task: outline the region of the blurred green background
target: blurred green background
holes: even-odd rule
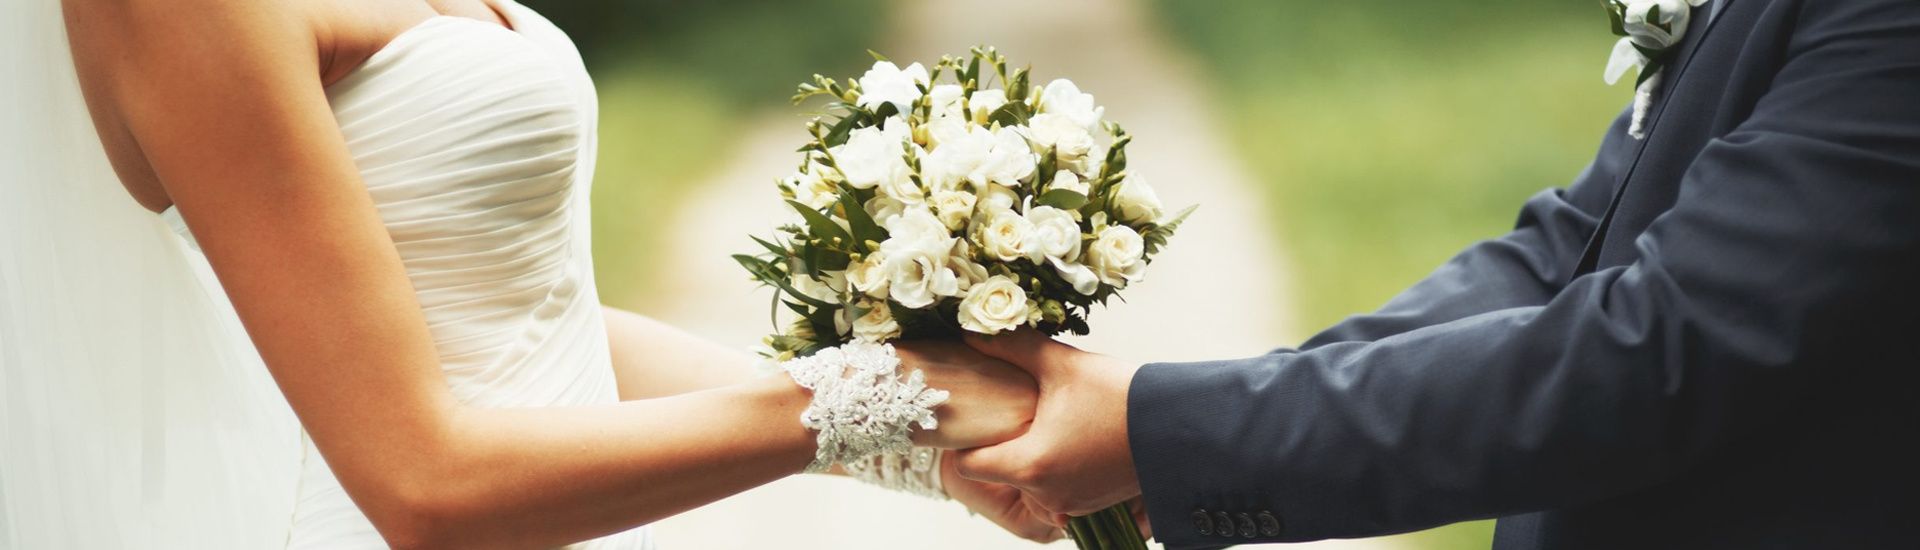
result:
[[[1292,268],[1295,303],[1281,304],[1299,327],[1316,328],[1376,307],[1469,243],[1505,232],[1526,197],[1546,187],[1565,185],[1585,165],[1607,123],[1629,99],[1627,87],[1606,87],[1599,76],[1612,40],[1597,2],[1521,0],[1442,2],[1427,0],[1144,0],[1153,19],[1198,67],[1207,106],[1261,186],[1271,225]],[[853,75],[870,62],[864,52],[887,34],[895,3],[876,0],[523,0],[574,35],[595,74],[602,103],[602,153],[594,196],[595,253],[604,301],[643,312],[673,289],[658,288],[660,264],[669,212],[725,161],[751,118],[797,112],[785,102],[795,84],[812,74]],[[1492,522],[1474,522],[1395,538],[1401,548],[1487,548]]]

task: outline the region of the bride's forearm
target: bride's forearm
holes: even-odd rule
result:
[[[741,383],[754,377],[751,365],[754,358],[744,350],[729,348],[644,316],[612,307],[603,307],[613,365],[621,399],[632,400],[671,396]]]
[[[589,407],[510,409],[459,408],[453,415],[442,456],[429,467],[417,468],[413,497],[400,502],[410,510],[388,510],[409,520],[387,523],[407,527],[387,536],[398,547],[519,548],[550,547],[616,532],[664,518],[801,471],[814,456],[814,436],[796,421],[810,396],[781,375],[730,387],[665,398]]]

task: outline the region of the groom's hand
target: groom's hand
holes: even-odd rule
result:
[[[1130,450],[1127,431],[1127,389],[1139,365],[1073,348],[1030,330],[983,338],[970,336],[966,342],[986,355],[1019,366],[1033,374],[1039,385],[1039,404],[1027,434],[1002,444],[957,453],[957,471],[966,478],[1018,487],[1048,513],[1079,516],[1089,514],[1140,495],[1141,491]]]
[[[1010,486],[966,479],[956,473],[954,451],[944,451],[950,454],[941,463],[941,477],[944,488],[949,497],[963,504],[972,512],[986,518],[1018,537],[1044,543],[1061,539],[1065,534],[1052,515],[1041,509],[1018,489]]]

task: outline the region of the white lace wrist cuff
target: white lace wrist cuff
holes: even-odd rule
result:
[[[781,366],[797,384],[813,392],[812,402],[799,418],[805,427],[818,432],[816,458],[805,471],[821,472],[837,463],[852,466],[882,454],[907,455],[913,448],[910,438],[913,423],[924,429],[937,429],[937,421],[931,409],[949,400],[948,392],[927,387],[923,371],[911,370],[903,379],[899,373],[901,364],[892,346],[885,344],[853,343],[823,350],[811,356],[788,361]]]
[[[940,475],[942,454],[937,448],[915,447],[905,454],[885,453],[877,455],[868,460],[845,464],[848,475],[863,482],[887,489],[939,500],[948,500]]]

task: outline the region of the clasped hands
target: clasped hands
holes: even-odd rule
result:
[[[1068,516],[1086,515],[1122,502],[1130,503],[1140,528],[1149,530],[1127,435],[1127,393],[1132,377],[1140,365],[1074,348],[1029,329],[987,337],[969,335],[964,346],[948,342],[911,342],[898,345],[905,366],[935,371],[959,368],[986,372],[1003,371],[1009,364],[1030,375],[1037,389],[1030,421],[1022,430],[1005,432],[1010,438],[993,445],[947,452],[940,475],[950,496],[1019,537],[1044,542],[1059,539]],[[963,409],[941,412],[959,417],[1001,416]],[[958,397],[969,388],[951,388]]]

